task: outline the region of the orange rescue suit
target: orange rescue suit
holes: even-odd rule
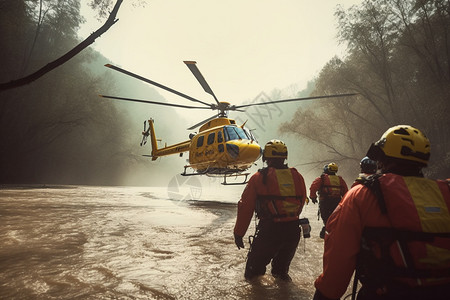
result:
[[[253,213],[261,207],[263,211],[273,213],[272,218],[274,222],[283,222],[292,221],[297,219],[303,207],[306,197],[306,189],[303,177],[295,168],[276,169],[269,166],[269,168],[261,170],[254,174],[250,179],[238,203],[238,209],[236,222],[233,233],[239,236],[244,236],[253,217]],[[260,213],[257,217],[262,218],[268,217],[264,213]]]
[[[441,233],[450,233],[450,192],[449,185],[444,181],[436,181],[419,177],[405,177],[393,174],[384,174],[379,179],[380,186],[388,214],[383,214],[380,209],[380,205],[377,198],[369,188],[363,185],[358,185],[348,191],[334,212],[330,217],[326,226],[328,233],[325,238],[323,261],[323,273],[315,280],[315,287],[326,297],[333,299],[340,298],[345,292],[356,266],[357,255],[360,251],[361,239],[365,227],[381,227],[394,228],[416,232]],[[433,242],[415,242],[409,247],[416,268],[423,269],[450,268],[450,238],[435,238]],[[404,261],[398,248],[394,244],[390,249],[390,255],[397,266],[404,267]],[[450,281],[450,277],[438,280],[420,280],[408,281],[409,286],[437,284]]]
[[[319,200],[330,198],[340,198],[347,192],[348,188],[346,183],[341,176],[335,175],[331,175],[324,173],[321,176],[316,178],[311,185],[310,190],[310,198],[317,198],[316,193],[319,192]]]

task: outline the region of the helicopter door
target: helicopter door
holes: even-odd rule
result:
[[[205,152],[205,159],[209,161],[214,160],[216,155],[217,155],[217,151],[215,145],[215,140],[216,132],[212,132],[208,134],[206,144],[204,154]]]
[[[193,151],[193,157],[190,157],[191,163],[192,161],[196,162],[200,162],[204,161],[204,152],[203,154],[204,146],[204,140],[205,136],[203,135],[199,135],[201,136],[197,136],[196,139],[195,145],[196,145],[195,151]]]
[[[224,151],[223,136],[222,130],[219,130],[217,133],[218,152],[221,153],[225,152]]]

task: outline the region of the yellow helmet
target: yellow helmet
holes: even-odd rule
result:
[[[421,164],[427,166],[430,156],[430,142],[426,136],[419,130],[409,125],[399,125],[390,128],[383,134],[379,141],[371,145],[367,154],[368,157],[374,160],[381,160],[384,156]]]
[[[278,158],[287,159],[287,147],[283,141],[273,139],[266,143],[263,153],[263,161],[264,161],[268,158]]]
[[[338,170],[338,165],[336,163],[332,162],[333,163],[329,163],[327,167],[327,170],[330,172],[336,173]]]

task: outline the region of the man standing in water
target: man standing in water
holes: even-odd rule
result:
[[[376,143],[372,144],[367,153],[369,158],[378,162],[378,167],[382,174],[368,177],[365,182],[354,187],[346,194],[327,222],[327,232],[325,239],[323,261],[323,272],[315,281],[316,292],[313,300],[339,299],[345,292],[355,269],[355,278],[363,284],[358,294],[357,300],[376,299],[382,300],[397,299],[419,300],[432,299],[450,299],[450,190],[449,181],[425,179],[421,170],[428,165],[430,154],[430,141],[420,130],[408,125],[399,125],[388,129]],[[358,281],[354,281],[354,294]]]
[[[271,140],[265,146],[263,153],[263,162],[267,162],[267,167],[260,170],[251,177],[238,203],[238,210],[234,233],[235,242],[238,248],[244,248],[243,238],[251,221],[254,211],[259,220],[255,236],[248,255],[244,277],[249,280],[265,274],[267,265],[272,262],[271,274],[275,277],[289,282],[292,278],[288,275],[289,267],[297,248],[301,233],[299,221],[299,217],[306,199],[306,189],[303,177],[295,168],[289,168],[284,162],[287,157],[287,146],[280,140]]]
[[[325,226],[329,217],[334,210],[337,206],[341,199],[348,190],[347,184],[341,176],[337,175],[338,167],[336,163],[332,162],[324,166],[324,171],[321,176],[316,178],[311,185],[310,190],[310,197],[313,203],[317,203],[317,193],[319,193],[319,209],[324,225],[320,233],[320,238],[324,238],[325,232]]]

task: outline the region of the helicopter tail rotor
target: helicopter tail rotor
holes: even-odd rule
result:
[[[144,131],[142,133],[142,137],[143,135],[141,142],[140,141],[140,146],[142,146],[146,144],[148,137],[150,134],[150,125],[148,129],[146,129],[146,121],[144,121]]]

